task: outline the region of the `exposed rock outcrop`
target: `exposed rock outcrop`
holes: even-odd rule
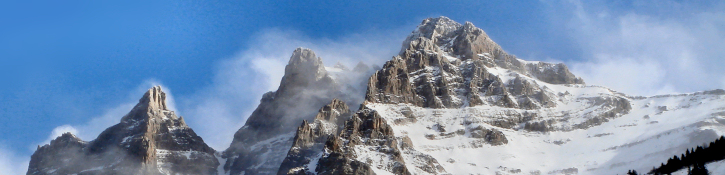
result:
[[[187,126],[182,118],[176,116],[174,112],[169,110],[166,104],[166,95],[159,86],[149,89],[130,112],[122,118],[120,123],[105,130],[94,140],[90,142],[85,142],[69,133],[64,134],[54,140],[49,144],[41,147],[33,154],[27,174],[216,174],[219,163],[214,155],[216,151],[204,143],[201,137],[197,136],[193,130]]]
[[[350,119],[345,122],[345,126],[338,136],[330,137],[325,144],[324,153],[320,159],[315,171],[319,174],[354,174],[358,175],[367,174],[374,174],[370,167],[370,163],[375,163],[378,168],[397,174],[411,174],[406,167],[399,148],[397,138],[395,138],[392,128],[376,111],[369,109],[362,109],[353,115]],[[388,160],[359,160],[363,158],[358,156],[364,154],[360,151],[365,151],[382,153],[383,158]]]
[[[500,145],[507,144],[508,142],[507,138],[505,136],[502,132],[495,129],[487,129],[480,126],[479,126],[469,130],[470,136],[474,138],[484,139],[486,142],[492,145]]]
[[[358,64],[353,70],[349,70],[340,63],[328,71],[324,66],[321,59],[311,49],[298,48],[293,53],[287,66],[278,90],[273,92],[269,92],[264,95],[259,105],[247,120],[244,126],[237,131],[230,146],[223,154],[227,159],[224,169],[232,175],[241,174],[276,174],[295,140],[294,137],[298,127],[304,120],[313,121],[316,117],[332,117],[328,119],[335,119],[336,117],[316,113],[317,109],[327,104],[334,99],[339,102],[356,105],[362,103],[365,85],[360,85],[372,72],[365,64]],[[330,108],[337,108],[338,102]]]
[[[285,69],[285,73],[277,91],[265,93],[259,105],[247,120],[245,125],[236,132],[233,141],[228,149],[224,151],[224,157],[228,159],[223,168],[232,174],[276,174],[292,143],[296,127],[304,120],[313,120],[315,115],[315,110],[328,103],[335,97],[342,96],[339,88],[326,71],[321,59],[311,49],[298,48],[293,53]]]
[[[298,127],[292,146],[289,150],[286,157],[282,163],[277,174],[306,174],[314,172],[314,169],[309,169],[310,163],[316,163],[311,161],[319,158],[322,154],[323,148],[327,138],[336,135],[342,126],[342,123],[351,116],[351,112],[348,106],[344,102],[334,98],[331,103],[321,108],[318,113],[313,122],[309,123],[305,120],[303,120],[302,125]]]
[[[532,78],[552,84],[583,84],[582,80],[574,76],[565,65],[540,62],[526,62],[506,53],[481,30],[468,22],[462,25],[445,17],[425,19],[412,34],[407,37],[399,54],[385,64],[382,69],[375,73],[369,80],[366,101],[380,103],[410,103],[421,107],[440,108],[456,108],[464,106],[474,106],[487,104],[511,108],[533,109],[546,108],[555,106],[553,94],[528,79]],[[502,77],[491,74],[490,71],[511,71],[516,77]]]

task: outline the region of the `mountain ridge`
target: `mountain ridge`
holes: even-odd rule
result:
[[[310,49],[298,48],[293,51],[278,89],[264,94],[258,106],[243,126],[235,134],[230,147],[220,153],[208,147],[183,121],[167,108],[161,86],[149,89],[130,112],[122,118],[121,123],[106,130],[95,141],[85,142],[70,134],[64,134],[42,147],[32,156],[28,174],[62,174],[69,171],[96,174],[133,170],[137,174],[384,174],[467,174],[475,172],[489,174],[609,174],[645,167],[676,150],[725,133],[725,91],[721,89],[684,94],[645,97],[631,96],[600,86],[586,85],[583,79],[570,72],[566,65],[534,61],[526,61],[507,53],[482,30],[469,22],[461,24],[446,17],[424,19],[403,42],[401,51],[373,73],[366,64],[358,64],[351,70],[338,63],[333,68],[325,67],[321,59]],[[134,143],[151,143],[133,150],[125,170],[117,170],[103,166],[100,171],[83,171],[93,167],[66,170],[60,165],[38,163],[51,159],[76,156],[84,150],[103,153],[114,147],[99,143],[127,144],[127,139]],[[197,152],[191,156],[172,151],[160,151],[154,147],[177,143],[176,139],[157,134],[179,129]],[[140,137],[116,136],[123,128],[150,123],[154,127]],[[181,168],[191,164],[199,165],[200,169],[193,171]],[[46,150],[63,150],[55,155]],[[673,142],[678,139],[687,139],[691,142]],[[360,105],[356,111],[349,108],[355,105]],[[177,161],[163,161],[170,157]],[[220,165],[224,172],[216,172]]]

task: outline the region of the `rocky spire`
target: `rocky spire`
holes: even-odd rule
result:
[[[312,50],[304,48],[298,48],[293,51],[277,91],[266,93],[258,106],[247,120],[244,126],[237,131],[229,148],[224,152],[224,156],[230,158],[225,166],[225,170],[232,174],[272,174],[276,173],[292,143],[292,139],[297,127],[304,120],[310,121],[315,118],[316,110],[330,102],[333,98],[343,96],[338,85],[328,74],[321,59]],[[276,143],[273,145],[265,145],[263,144]]]
[[[162,90],[161,86],[154,86],[145,93],[143,97],[139,100],[139,102],[137,106],[142,105],[148,106],[149,109],[153,109],[168,110],[166,103],[166,93],[162,91]]]
[[[147,91],[132,110],[122,118],[121,122],[104,130],[96,139],[90,142],[85,142],[69,133],[64,134],[47,145],[40,147],[32,156],[28,174],[181,174],[215,174],[219,163],[214,154],[217,152],[207,145],[181,118],[176,116],[174,112],[169,110],[165,101],[166,95],[159,85]]]
[[[324,65],[321,58],[317,57],[315,53],[311,50],[306,48],[297,48],[293,53],[285,69],[285,74],[283,78],[281,86],[290,83],[306,83],[313,82],[319,80],[323,78],[327,75]]]
[[[169,111],[167,107],[166,100],[166,93],[162,91],[161,86],[154,86],[148,90],[134,107],[127,115],[122,118],[122,121],[135,120],[141,120],[146,119],[150,117],[157,117],[161,116],[162,112],[165,111]]]

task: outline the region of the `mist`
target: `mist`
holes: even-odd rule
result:
[[[721,88],[725,88],[725,70],[720,66],[725,64],[725,45],[720,44],[725,38],[725,14],[722,10],[725,3],[682,4],[676,1],[637,1],[632,3],[632,7],[617,10],[611,9],[618,4],[575,0],[566,2],[558,1],[547,1],[552,11],[559,11],[551,16],[551,24],[564,27],[559,29],[570,34],[570,38],[583,53],[582,57],[567,63],[575,75],[583,77],[587,84],[605,86],[630,95],[640,95],[647,96],[664,94],[685,93]]]
[[[351,34],[341,38],[330,39],[326,38],[310,38],[297,31],[278,29],[267,29],[251,35],[255,37],[247,43],[249,47],[242,50],[237,54],[216,64],[214,80],[211,85],[192,95],[183,97],[178,97],[180,106],[181,115],[187,116],[185,120],[204,140],[209,145],[219,151],[229,147],[235,132],[244,125],[246,120],[257,106],[264,93],[277,90],[287,64],[293,51],[299,47],[309,48],[315,52],[317,56],[321,58],[326,67],[332,67],[339,62],[351,69],[361,61],[369,66],[376,65],[380,66],[395,55],[400,47],[404,38],[410,31],[406,28],[399,29],[376,31],[362,34]],[[346,80],[341,82],[350,84],[359,89],[360,75],[345,74]],[[322,106],[317,106],[314,110],[308,112],[314,112]],[[360,98],[365,97],[363,92]]]

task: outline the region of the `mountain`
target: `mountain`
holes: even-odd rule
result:
[[[290,148],[295,142],[296,128],[304,121],[313,121],[318,114],[316,110],[329,103],[343,101],[347,104],[361,104],[365,90],[356,84],[361,84],[372,72],[367,65],[359,63],[353,70],[349,70],[340,64],[334,67],[325,67],[321,59],[311,49],[299,48],[292,53],[279,87],[276,91],[265,93],[258,106],[247,120],[244,126],[237,131],[229,148],[222,153],[227,161],[224,166],[225,171],[233,175],[238,174],[273,174],[277,173]]]
[[[295,135],[293,143],[279,169],[277,174],[300,174],[315,168],[307,166],[315,166],[314,158],[319,157],[323,154],[323,149],[325,141],[330,137],[335,136],[340,130],[344,121],[348,118],[351,113],[350,109],[344,102],[334,98],[330,103],[321,108],[312,123],[307,122],[307,120],[303,121],[301,126],[298,127]]]
[[[165,103],[166,95],[158,85],[148,90],[133,109],[121,119],[120,123],[106,129],[95,139],[89,142],[83,141],[70,133],[66,133],[53,140],[48,144],[39,147],[36,152],[32,155],[27,174],[30,175],[59,174],[217,174],[218,160],[215,156],[216,151],[210,147],[185,124],[183,117],[177,117],[174,111],[170,111]]]
[[[623,174],[632,168],[645,172],[677,152],[715,139],[725,132],[725,90],[716,90],[685,94],[648,97],[629,96],[604,87],[585,85],[582,79],[572,74],[565,65],[521,60],[507,53],[480,29],[469,23],[461,24],[444,17],[426,19],[405,40],[401,51],[369,78],[364,103],[345,123],[339,133],[325,141],[321,156],[309,156],[308,164],[288,174],[554,174]]]
[[[278,89],[264,94],[258,106],[235,135],[229,148],[220,153],[210,148],[164,104],[165,95],[158,86],[150,89],[135,108],[116,125],[109,128],[93,141],[85,142],[68,133],[39,148],[32,157],[28,174],[264,174],[323,175],[356,174],[364,175],[403,174],[623,174],[631,170],[646,172],[682,151],[714,140],[725,134],[725,89],[682,94],[645,97],[627,95],[601,86],[586,85],[583,79],[570,72],[567,65],[523,60],[506,52],[481,29],[468,22],[462,24],[445,17],[425,19],[403,42],[400,52],[380,67],[360,63],[351,69],[340,63],[328,68],[311,49],[299,48],[293,51]],[[712,174],[725,174],[722,162],[713,162]]]

